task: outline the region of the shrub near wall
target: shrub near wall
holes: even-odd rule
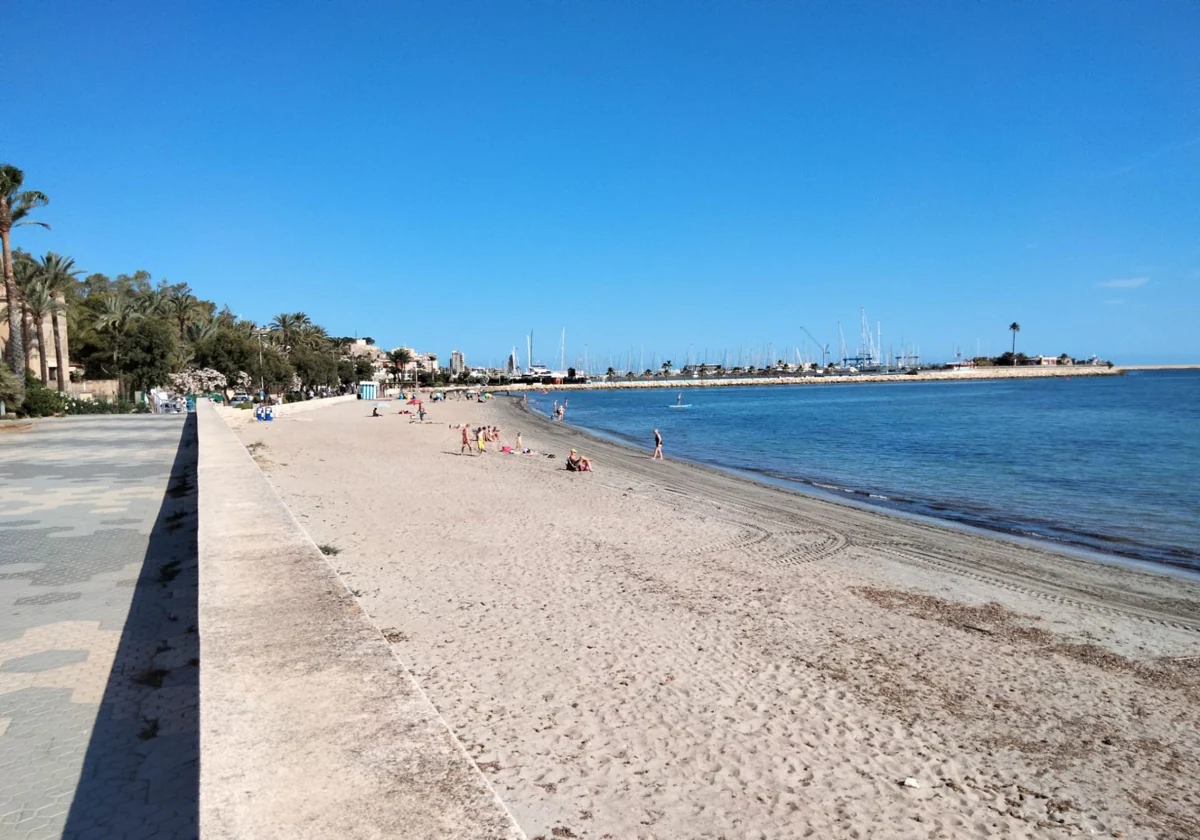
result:
[[[27,374],[25,398],[21,408],[21,413],[31,417],[47,417],[62,413],[64,401],[63,397],[56,391],[44,387],[39,379],[31,374]]]
[[[134,413],[149,413],[149,407],[126,400],[120,400],[113,402],[102,400],[84,400],[76,398],[67,398],[64,402],[62,412],[67,415],[127,414]]]

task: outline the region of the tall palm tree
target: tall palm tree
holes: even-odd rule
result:
[[[200,301],[192,293],[185,291],[167,298],[164,304],[165,311],[179,324],[180,341],[185,341],[187,337],[187,325],[200,313]]]
[[[1015,352],[1015,343],[1017,334],[1021,330],[1020,324],[1014,321],[1008,328],[1012,333],[1012,363],[1015,367],[1017,363]]]
[[[66,292],[76,281],[77,275],[84,273],[75,267],[73,258],[61,256],[53,252],[49,252],[39,261],[40,275],[46,283],[53,299],[52,316],[52,324],[57,372],[57,384],[59,392],[65,392],[68,374],[60,329],[60,316],[65,310]]]
[[[24,375],[24,340],[23,327],[16,301],[17,290],[14,281],[10,235],[12,228],[24,225],[36,225],[49,229],[47,223],[28,218],[30,213],[48,203],[48,197],[41,192],[23,189],[24,173],[18,168],[10,164],[0,164],[0,266],[3,272],[5,294],[8,302],[9,339],[8,348],[10,369],[21,379]]]
[[[144,316],[135,303],[126,295],[108,294],[102,298],[102,306],[95,323],[96,331],[110,334],[113,339],[113,366],[118,382],[118,392],[122,391],[122,377],[120,353],[122,341],[133,324]]]
[[[39,266],[25,253],[19,250],[12,256],[12,270],[17,297],[15,305],[19,312],[23,341],[21,357],[24,370],[29,370],[31,366],[33,342],[29,335],[32,325],[26,300],[26,292],[39,277]],[[22,382],[25,376],[21,373]]]
[[[662,364],[663,376],[667,376],[670,371],[672,363],[669,359]]]
[[[49,385],[48,366],[48,356],[44,329],[45,321],[48,316],[57,316],[58,311],[57,302],[46,281],[39,272],[23,291],[22,298],[35,332],[38,347],[40,375],[43,386]]]
[[[286,351],[290,351],[294,344],[297,331],[304,327],[311,325],[311,320],[303,311],[293,313],[281,313],[272,320],[269,326],[270,330],[275,333]]]
[[[409,349],[401,347],[388,353],[388,358],[392,362],[398,382],[402,381],[404,369],[412,362],[412,354]]]

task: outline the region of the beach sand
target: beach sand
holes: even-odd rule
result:
[[[370,418],[370,402],[357,402],[237,428],[282,497],[315,541],[341,550],[330,559],[531,838],[749,838],[1200,837],[1200,586],[1194,581],[1052,553],[1038,548],[804,497],[673,460],[661,462],[524,414],[515,399],[430,405],[429,423],[413,425],[391,402],[382,418]],[[521,430],[525,445],[554,455],[459,455],[461,422],[498,424],[506,444]],[[592,474],[566,473],[562,461],[572,445],[595,461]]]

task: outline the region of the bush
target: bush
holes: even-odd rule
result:
[[[60,413],[64,410],[64,398],[56,391],[46,388],[34,374],[27,372],[26,379],[26,391],[22,411],[26,415],[32,417],[42,417],[53,416]]]
[[[127,400],[118,400],[114,402],[102,400],[84,400],[68,396],[63,402],[63,413],[70,415],[128,414],[133,413],[149,413],[149,406],[132,402]]]
[[[242,402],[237,405],[238,410],[249,410],[254,407],[252,403],[248,402]]]

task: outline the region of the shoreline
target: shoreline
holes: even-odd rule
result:
[[[432,422],[412,423],[393,402],[379,419],[356,403],[236,430],[309,536],[338,550],[330,562],[438,709],[528,836],[652,838],[744,836],[1040,838],[1065,833],[1139,838],[1196,836],[1195,803],[1200,786],[1200,584],[809,497],[705,467],[636,453],[498,401],[438,404]],[[459,425],[497,425],[506,444],[521,430],[525,445],[544,455],[460,455]],[[572,445],[595,462],[595,473],[567,473],[561,458]]]
[[[900,502],[885,497],[886,504],[877,501],[870,489],[837,486],[827,487],[809,479],[798,479],[750,470],[739,469],[679,456],[672,459],[698,469],[733,477],[760,486],[779,490],[824,503],[872,512],[885,516],[916,521],[984,538],[999,539],[1013,544],[1084,560],[1165,575],[1200,583],[1200,567],[1191,559],[1176,561],[1153,558],[1109,548],[1103,548],[1066,536],[1059,538],[1022,531],[1015,525],[1009,528],[963,514],[959,516],[942,516],[915,508],[926,503]],[[621,437],[567,423],[563,428],[572,430],[590,440],[621,448],[633,457],[644,457],[644,452]],[[514,418],[527,417],[559,429],[559,424],[535,411],[531,406],[514,403],[510,410],[516,412]],[[1104,543],[1108,542],[1102,536],[1080,533],[1081,537]]]
[[[887,383],[987,381],[1004,380],[1112,376],[1123,376],[1127,369],[1122,367],[1079,366],[1075,367],[1052,367],[982,368],[971,371],[928,370],[915,374],[791,375],[780,376],[708,377],[669,379],[660,378],[565,384],[520,383],[500,384],[493,386],[469,386],[497,393],[552,390],[609,390],[651,388],[674,389],[702,387],[733,387],[779,385],[797,386]],[[446,390],[460,390],[467,386],[449,386]]]
[[[1174,559],[1135,553],[1134,549],[1122,551],[1119,543],[1100,535],[1060,527],[1058,535],[1041,534],[1024,529],[1040,527],[1036,522],[1012,522],[1008,525],[963,511],[951,511],[953,515],[941,515],[925,510],[933,503],[878,495],[873,488],[823,484],[811,478],[795,478],[752,469],[741,469],[681,456],[673,456],[675,461],[822,502],[874,512],[887,516],[914,520],[979,536],[1001,539],[1016,544],[1105,564],[1129,567],[1200,582],[1200,559],[1186,556]],[[562,428],[571,429],[591,440],[619,447],[635,457],[645,455],[636,445],[618,435],[567,423]],[[513,407],[519,417],[527,416],[558,429],[561,425],[518,401]],[[1146,546],[1165,555],[1183,548]]]

